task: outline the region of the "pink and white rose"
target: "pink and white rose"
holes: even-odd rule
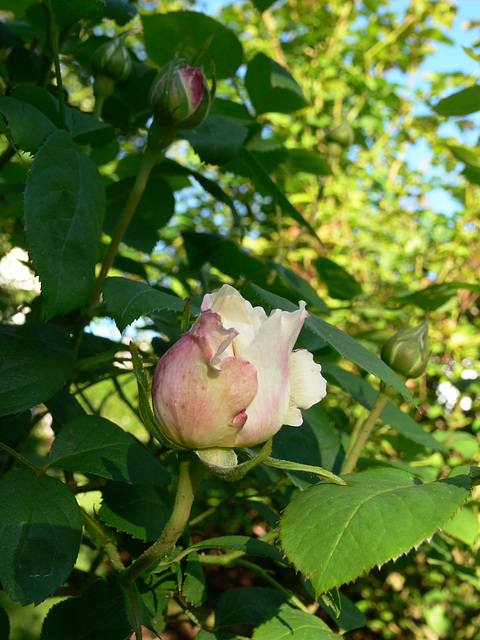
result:
[[[231,286],[225,284],[219,291],[204,297],[200,315],[189,332],[167,351],[158,363],[154,376],[152,391],[154,413],[164,434],[178,444],[195,449],[219,447],[248,447],[264,442],[273,436],[283,425],[300,426],[303,421],[300,409],[307,409],[322,399],[326,393],[326,382],[321,373],[321,367],[314,361],[311,353],[303,349],[292,350],[308,313],[302,301],[297,311],[288,312],[275,309],[268,317],[262,307],[254,307]]]

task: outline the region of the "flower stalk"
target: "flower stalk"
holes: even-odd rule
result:
[[[158,562],[172,549],[182,533],[188,521],[196,492],[206,468],[193,452],[182,452],[178,454],[180,463],[178,483],[173,511],[162,533],[155,543],[150,547],[126,569],[119,574],[119,580],[124,585],[132,583],[139,575]]]
[[[357,433],[353,433],[347,452],[345,462],[342,471],[342,475],[350,473],[354,470],[361,454],[380,416],[388,401],[388,397],[383,391],[383,383],[381,389],[370,413],[362,424]]]

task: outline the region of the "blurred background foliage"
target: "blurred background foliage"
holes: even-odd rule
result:
[[[425,377],[408,383],[422,412],[403,404],[401,408],[446,448],[442,451],[429,450],[381,425],[373,435],[360,465],[386,464],[413,470],[426,481],[445,476],[451,467],[479,465],[480,398],[479,225],[478,119],[473,115],[454,117],[437,114],[436,103],[455,91],[475,85],[475,77],[462,71],[425,73],[438,42],[457,55],[461,44],[445,35],[456,19],[457,4],[448,0],[413,0],[409,2],[293,0],[278,2],[261,13],[262,1],[223,6],[216,18],[240,40],[244,55],[232,48],[230,59],[215,59],[218,87],[211,113],[235,123],[238,141],[219,132],[215,150],[202,143],[202,128],[188,133],[167,152],[171,163],[159,168],[141,203],[115,263],[116,273],[195,299],[226,281],[240,288],[250,282],[269,285],[290,299],[307,298],[309,308],[377,352],[391,333],[420,323],[429,309],[431,357]],[[346,633],[350,640],[388,639],[479,638],[479,512],[475,497],[430,543],[342,589],[366,616],[369,628]],[[105,138],[90,150],[106,184],[108,203],[104,233],[108,236],[138,165],[138,151],[143,148],[148,114],[145,89],[171,53],[158,35],[155,17],[175,11],[213,11],[199,3],[150,1],[118,4],[125,18],[80,22],[62,31],[62,69],[68,105],[91,113],[94,104],[89,66],[90,55],[108,37],[128,31],[126,43],[132,52],[136,73],[104,105]],[[17,155],[4,136],[0,141],[0,312],[5,323],[20,324],[42,315],[37,288],[28,263],[22,225],[22,188],[32,157],[27,153]],[[78,402],[88,412],[99,413],[145,440],[136,411],[136,385],[123,368],[121,334],[106,317],[90,323],[91,344],[73,386]],[[3,94],[20,98],[34,86],[53,88],[45,70],[42,16],[37,3],[25,3],[26,12],[1,30],[0,70]],[[261,498],[262,508],[251,499],[247,513],[240,506],[244,498],[261,493],[266,481],[260,472],[238,484],[234,494],[213,478],[201,494],[206,525],[211,534],[252,533],[282,508],[282,484],[271,469],[268,481],[278,479],[277,491]],[[330,390],[322,406],[342,443],[366,411],[357,397],[326,367]],[[47,407],[37,408],[15,435],[0,423],[3,441],[20,444],[31,460],[44,456],[53,435]],[[157,313],[131,327],[126,335],[135,336],[153,363],[180,330],[170,314]],[[18,611],[11,640],[29,640],[38,637],[42,608]],[[289,215],[254,161],[269,174],[317,236]],[[321,363],[336,363],[337,357],[325,344],[301,334]],[[299,85],[282,84],[282,74],[264,56],[289,70]],[[277,83],[269,94],[256,88],[273,69]],[[250,577],[239,573],[231,578],[233,586],[249,586]],[[0,12],[1,20],[12,20],[13,4]],[[375,381],[350,365],[346,366],[375,387]],[[479,22],[463,26],[477,36]],[[229,196],[220,202],[215,185]],[[177,638],[193,637],[177,629]]]

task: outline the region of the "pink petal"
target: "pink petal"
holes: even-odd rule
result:
[[[301,303],[301,309],[292,313],[275,310],[264,324],[260,328],[254,340],[241,355],[257,369],[258,392],[253,401],[247,408],[248,419],[244,427],[238,434],[235,445],[240,447],[254,445],[265,441],[274,435],[284,423],[289,409],[290,393],[290,356],[299,333],[308,314],[305,309],[305,303]]]
[[[191,448],[233,447],[238,431],[243,428],[245,408],[251,403],[257,392],[257,376],[255,368],[243,358],[227,357],[220,361],[219,357],[232,340],[236,331],[224,329],[217,314],[203,312],[190,332],[185,334],[161,359],[156,368],[152,389],[154,411],[158,421],[168,436],[178,443]]]

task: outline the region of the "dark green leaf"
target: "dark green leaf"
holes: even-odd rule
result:
[[[125,485],[117,482],[108,482],[104,488],[102,504],[99,513],[105,523],[119,531],[125,532],[137,539],[149,542],[159,538],[170,515],[170,510],[167,505],[168,497],[168,492],[164,489],[148,484]]]
[[[218,628],[235,624],[252,624],[257,625],[261,620],[274,614],[278,609],[286,600],[286,596],[274,588],[253,587],[234,589],[223,593],[220,597],[217,603],[215,618],[215,626]]]
[[[88,415],[68,422],[57,435],[49,454],[48,465],[85,473],[92,473],[115,481],[136,484],[147,484],[163,485],[168,479],[169,475],[158,460],[130,435],[108,420],[99,416]]]
[[[239,154],[239,156],[253,184],[262,191],[271,196],[285,214],[291,217],[301,225],[307,227],[314,236],[318,238],[315,231],[308,221],[302,216],[273,181],[255,155],[243,147]]]
[[[393,469],[376,469],[361,473],[344,476],[348,486],[342,487],[334,485],[319,484],[296,496],[287,507],[280,521],[282,547],[297,569],[310,579],[315,592],[319,594],[353,580],[363,573],[401,555],[431,536],[462,504],[470,492],[472,481],[470,477],[464,475],[422,485],[419,479],[405,472]]]
[[[389,401],[380,416],[380,419],[408,439],[435,450],[446,452],[444,445],[423,429],[416,421],[406,414],[401,411],[396,405]],[[364,379],[333,364],[324,364],[323,369],[324,373],[333,377],[344,390],[355,400],[367,409],[371,410],[378,395],[378,391],[374,390]]]
[[[5,640],[9,640],[10,634],[10,625],[8,616],[4,609],[0,605],[0,637]]]
[[[47,400],[62,388],[72,372],[74,356],[73,352],[55,343],[50,344],[19,335],[15,335],[10,332],[1,332],[0,337],[0,376],[2,380],[0,395],[0,416],[23,411]]]
[[[72,570],[77,557],[82,534],[82,520],[79,508],[71,491],[59,480],[46,476],[38,476],[30,471],[22,470],[16,470],[6,473],[0,480],[0,546],[2,550],[0,557],[0,579],[4,589],[13,600],[25,605],[32,603],[38,604],[57,590],[67,578]]]
[[[195,550],[214,549],[225,549],[242,551],[248,554],[272,559],[278,562],[282,562],[282,555],[279,549],[263,541],[245,536],[232,535],[208,539],[194,544],[190,548]]]
[[[126,0],[105,0],[106,3],[105,16],[114,20],[120,26],[124,26],[137,15],[137,9]]]
[[[123,242],[147,253],[152,252],[159,238],[157,231],[165,226],[171,218],[175,210],[175,199],[171,188],[163,178],[157,175],[150,178],[139,202],[131,224],[129,225],[123,238]],[[128,177],[112,184],[107,189],[107,213],[104,228],[105,232],[112,236],[118,222],[119,214],[122,210],[125,202],[133,187],[134,177]],[[146,235],[145,240],[141,239],[139,244],[139,226]]]
[[[279,274],[297,293],[300,298],[322,311],[329,311],[326,305],[316,292],[312,285],[298,274],[282,265],[269,260],[267,260],[268,264],[272,266]]]
[[[47,407],[58,424],[64,425],[71,420],[85,416],[86,412],[74,396],[69,393],[65,388],[61,390],[47,401],[45,403]]]
[[[428,310],[432,311],[440,307],[453,297],[457,295],[458,290],[463,289],[469,290],[480,296],[480,285],[476,283],[456,282],[448,282],[435,285],[435,284],[418,291],[405,293],[397,295],[393,300],[405,304],[413,304],[424,310]]]
[[[54,14],[57,25],[61,28],[71,25],[93,13],[104,10],[105,6],[105,0],[51,0]]]
[[[127,619],[125,611],[123,593],[114,578],[104,580],[100,579],[95,582],[79,597],[70,598],[55,605],[48,613],[42,628],[41,640],[126,640],[131,637],[132,629]]]
[[[134,59],[131,72],[127,81],[116,87],[112,95],[106,100],[102,113],[102,117],[115,126],[128,127],[136,130],[137,127],[144,127],[151,116],[151,108],[148,99],[149,90],[154,79],[157,74],[156,70],[150,66],[138,62]]]
[[[25,231],[30,255],[42,283],[47,317],[64,314],[88,304],[94,286],[98,244],[105,210],[105,191],[101,177],[92,161],[82,152],[75,149],[70,134],[62,130],[57,130],[48,139],[39,151],[28,175],[25,191]]]
[[[340,600],[338,609],[328,605],[323,601],[323,597],[319,601],[320,606],[326,611],[339,627],[343,633],[366,626],[366,620],[365,616],[349,598],[343,594],[337,592]]]
[[[188,555],[186,566],[184,583],[182,589],[183,595],[189,603],[195,606],[200,606],[205,602],[207,595],[205,578],[202,565],[199,559],[198,553],[194,552]]]
[[[295,609],[288,605],[283,605],[275,615],[267,617],[255,630],[251,640],[314,640],[341,640],[342,637],[332,632],[326,624],[319,618],[314,615]]]
[[[178,47],[182,44],[181,51],[184,55],[192,59],[208,39],[214,36],[210,46],[200,58],[195,60],[196,65],[205,65],[208,75],[211,59],[215,58],[215,75],[220,78],[233,76],[235,72],[242,63],[243,55],[242,47],[235,34],[219,22],[203,14],[189,11],[144,15],[142,19],[146,49],[148,54],[157,65],[162,67],[175,57]]]
[[[204,122],[198,127],[189,131],[182,132],[182,136],[188,140],[203,162],[214,165],[220,165],[226,163],[237,155],[247,136],[248,132],[247,128],[238,123],[234,119],[210,114]]]
[[[409,390],[397,375],[381,360],[353,338],[336,327],[327,323],[318,317],[312,315],[305,321],[305,326],[318,335],[342,356],[384,381],[415,405],[415,403]],[[294,311],[296,307],[292,303],[255,285],[251,285],[254,291],[273,308],[280,308],[287,311]]]
[[[35,154],[45,141],[57,128],[54,123],[39,110],[26,102],[9,97],[0,94],[0,113],[6,135],[12,140],[15,146],[30,153]]]
[[[26,436],[33,425],[32,420],[32,415],[30,411],[26,411],[16,414],[12,414],[0,417],[0,441],[14,447],[16,443]]]
[[[455,93],[439,101],[434,108],[437,113],[446,116],[463,116],[480,110],[480,87],[478,84]]]
[[[303,148],[288,148],[288,161],[289,168],[295,172],[304,172],[319,176],[327,176],[332,174],[332,171],[327,161],[316,153]]]
[[[268,9],[277,0],[253,0],[253,4],[258,11],[262,13]]]
[[[173,311],[182,314],[186,301],[176,297],[157,290],[143,283],[116,277],[117,278],[107,278],[103,286],[103,296],[109,313],[115,321],[120,331],[122,331],[135,320],[154,311],[165,310]],[[200,311],[195,307],[191,309],[193,315]]]
[[[362,288],[350,274],[342,267],[328,258],[323,257],[319,257],[315,262],[316,269],[321,280],[327,285],[329,296],[335,299],[344,300],[350,300],[362,294]]]
[[[112,126],[98,120],[90,114],[81,111],[66,105],[65,110],[66,124],[74,140],[80,144],[89,144],[93,146],[103,146],[113,139],[115,133]],[[23,85],[17,88],[12,94],[12,98],[28,103],[40,111],[58,127],[62,126],[59,110],[58,101],[50,92],[40,87]]]
[[[269,112],[289,113],[305,107],[308,103],[304,96],[301,88],[291,75],[289,71],[262,53],[258,53],[248,64],[245,80],[245,84],[254,108],[258,114]]]

